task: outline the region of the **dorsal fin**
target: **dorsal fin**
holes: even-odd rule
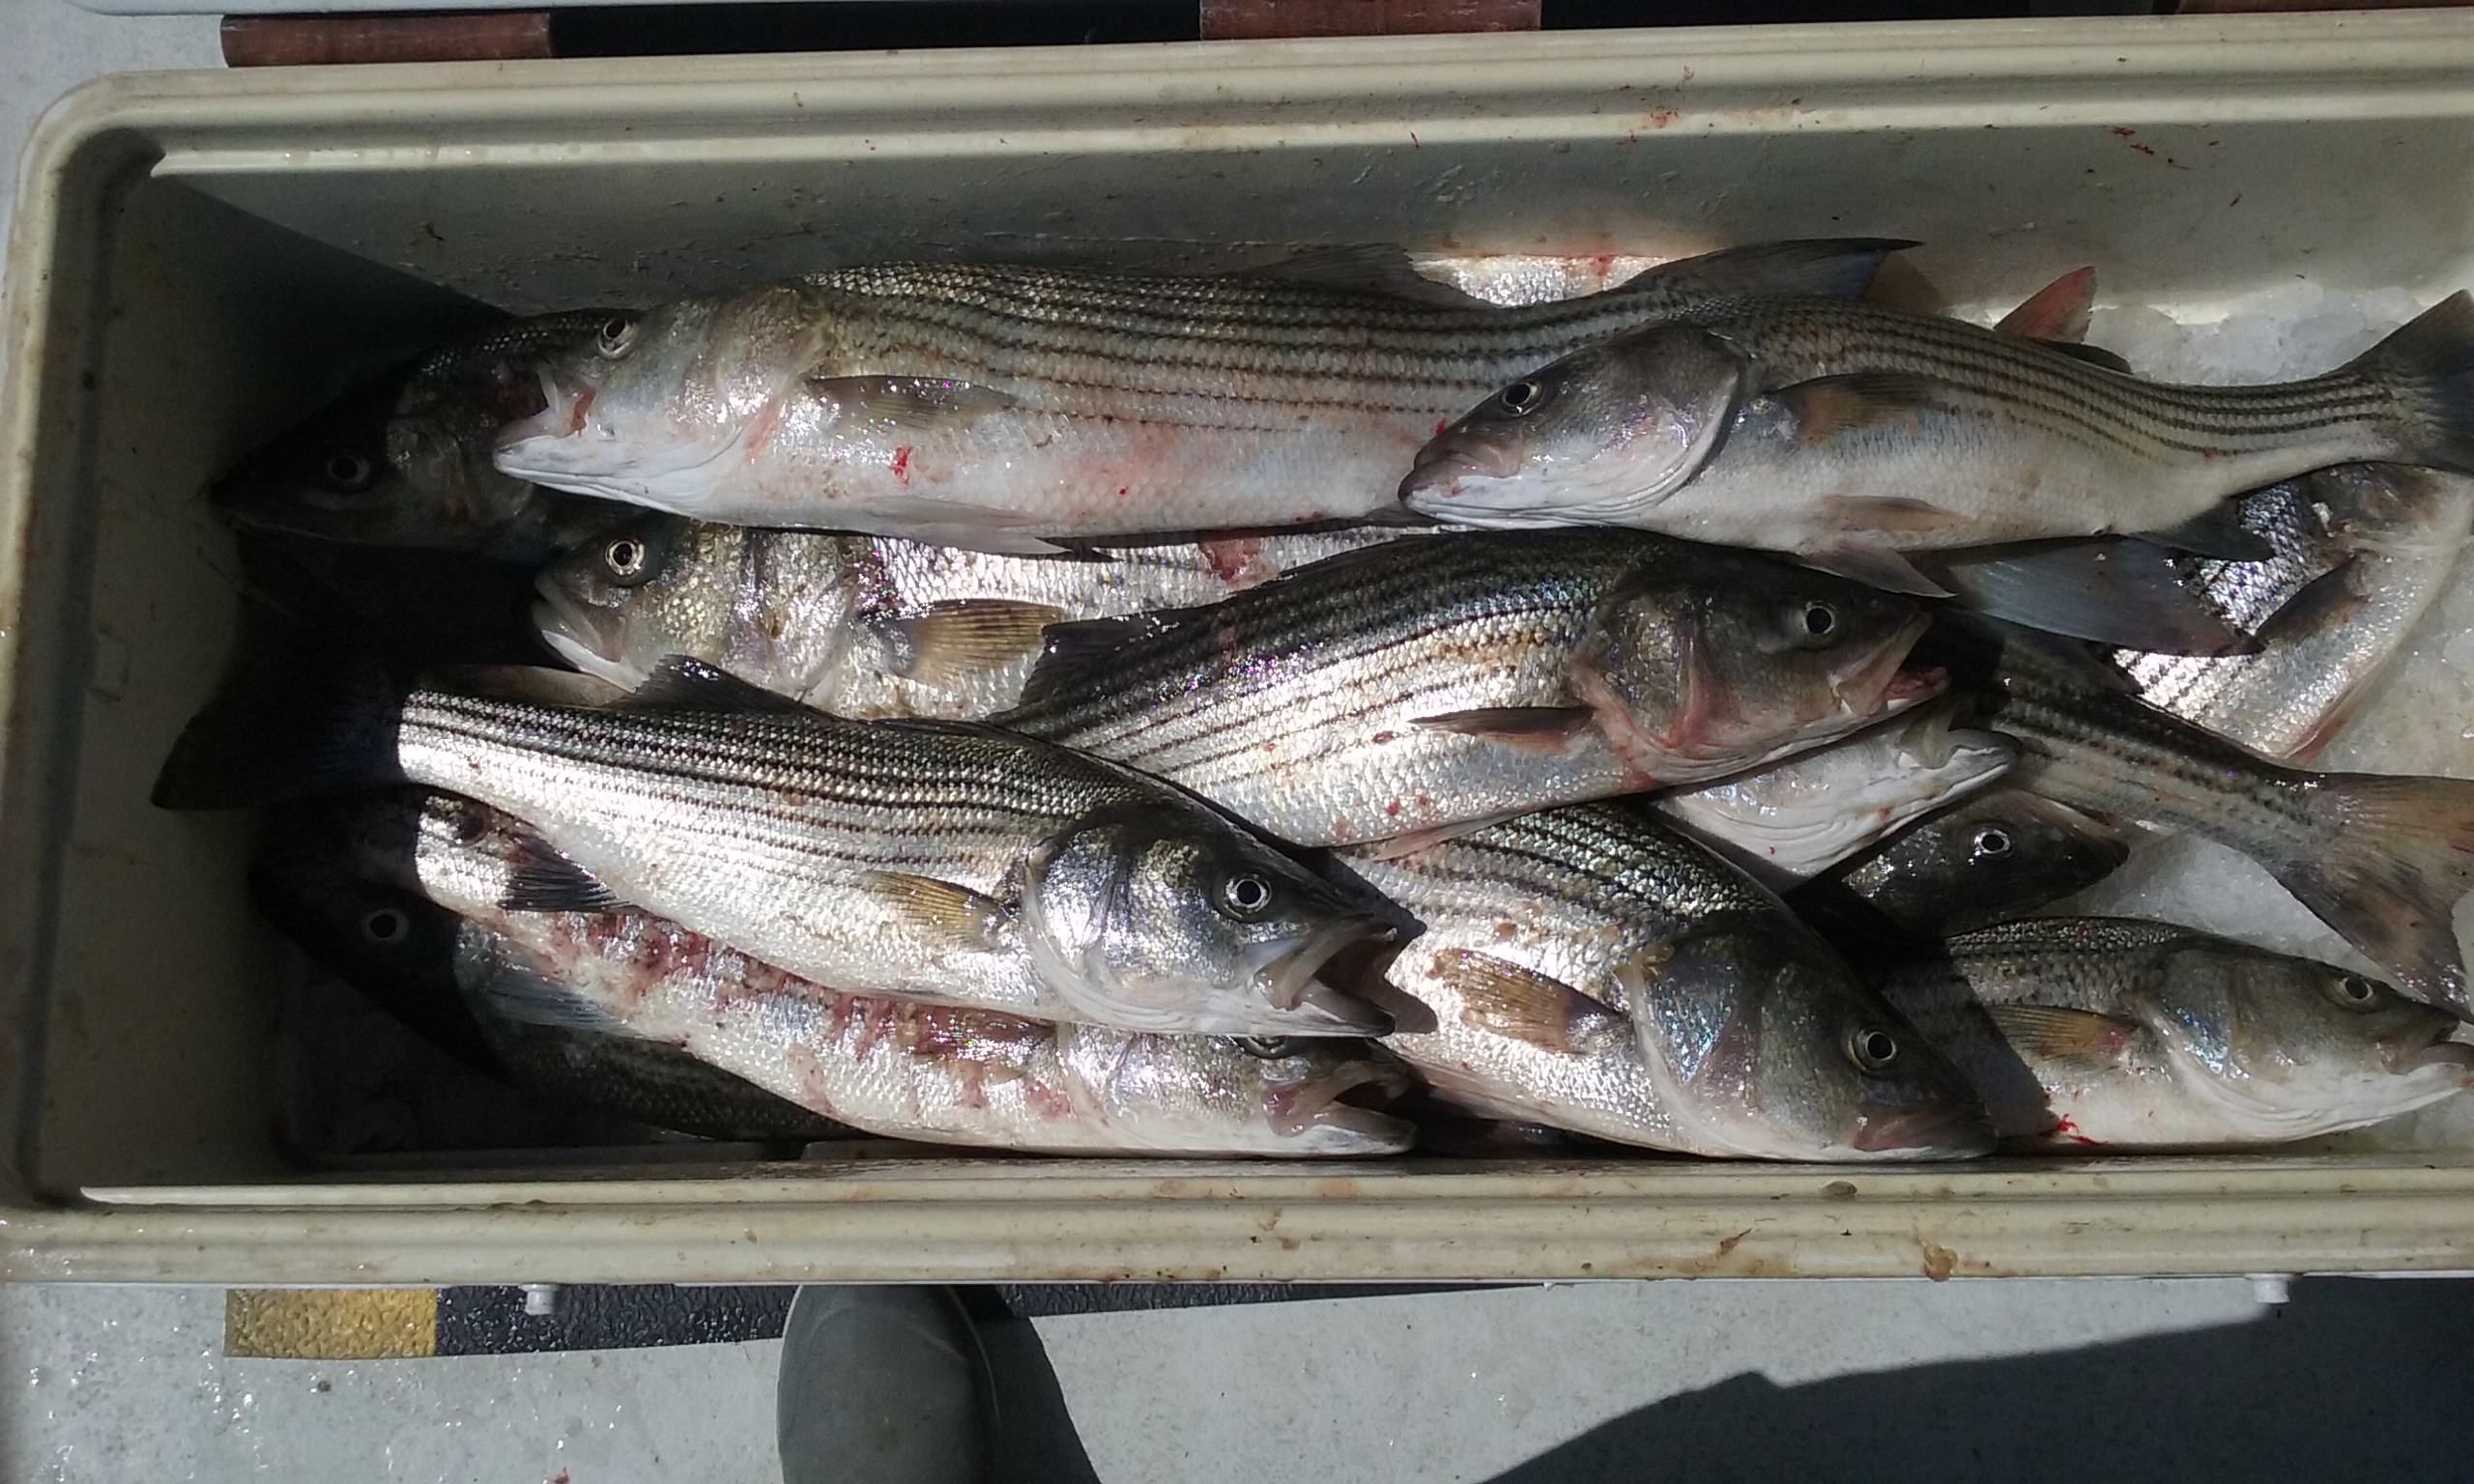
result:
[[[1400,247],[1383,244],[1342,244],[1308,248],[1280,261],[1243,270],[1243,275],[1352,291],[1380,294],[1409,301],[1453,308],[1492,308],[1499,307],[1418,271],[1408,255]]]
[[[650,668],[646,681],[611,709],[637,711],[689,710],[813,714],[812,709],[791,699],[761,688],[693,657],[676,654],[663,657]]]

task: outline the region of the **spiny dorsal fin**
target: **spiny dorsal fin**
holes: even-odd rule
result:
[[[650,669],[645,682],[613,708],[633,711],[769,712],[814,714],[809,707],[734,676],[699,658],[674,654],[658,660]]]
[[[1242,275],[1358,292],[1375,293],[1410,301],[1459,309],[1499,307],[1419,272],[1403,249],[1386,244],[1344,244],[1308,248],[1280,261],[1245,270]]]

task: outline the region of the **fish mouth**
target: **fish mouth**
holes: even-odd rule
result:
[[[1358,1058],[1307,1080],[1274,1088],[1265,1097],[1265,1115],[1272,1131],[1285,1138],[1314,1138],[1352,1148],[1370,1144],[1380,1151],[1398,1151],[1414,1142],[1416,1125],[1381,1110],[1411,1090],[1412,1082],[1403,1069],[1388,1060]]]
[[[2383,1048],[2388,1069],[2397,1074],[2406,1074],[2428,1068],[2455,1069],[2465,1080],[2474,1081],[2474,1044],[2454,1039],[2460,1024],[2453,1019],[2421,1038],[2393,1038]]]
[[[575,668],[617,683],[632,685],[634,681],[620,677],[614,669],[621,664],[625,646],[621,621],[617,614],[581,604],[560,586],[549,573],[535,579],[536,600],[530,614],[546,643]]]
[[[1449,433],[1430,441],[1415,455],[1411,472],[1402,479],[1396,495],[1404,504],[1421,496],[1456,494],[1462,481],[1469,479],[1502,479],[1516,473],[1520,466],[1519,452],[1506,442]]]
[[[1886,716],[1941,695],[1949,681],[1946,670],[1937,666],[1911,666],[1907,660],[1931,624],[1929,615],[1917,613],[1873,653],[1862,657],[1830,676],[1831,689],[1844,714],[1860,717]]]
[[[1346,918],[1308,935],[1303,941],[1266,965],[1255,981],[1270,1006],[1298,1014],[1298,1034],[1316,1029],[1331,1034],[1384,1036],[1394,1031],[1393,1017],[1375,1005],[1323,978],[1323,970],[1343,952],[1361,945],[1390,942],[1396,936],[1396,928],[1377,918]]]
[[[1997,1139],[1987,1117],[1981,1110],[1963,1105],[1916,1109],[1885,1107],[1867,1103],[1861,1109],[1848,1147],[1858,1153],[1885,1157],[1939,1158],[1968,1158],[1990,1155]]]

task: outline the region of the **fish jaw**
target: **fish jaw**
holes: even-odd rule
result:
[[[534,585],[539,596],[532,609],[532,617],[545,643],[566,663],[583,672],[633,690],[646,678],[644,669],[628,661],[624,622],[617,614],[577,603],[545,574]]]
[[[1342,1099],[1361,1090],[1378,1091],[1387,1100],[1404,1094],[1411,1084],[1405,1073],[1392,1064],[1369,1059],[1355,1060],[1309,1080],[1271,1087],[1264,1097],[1265,1123],[1272,1133],[1291,1148],[1282,1151],[1305,1156],[1354,1156],[1400,1153],[1415,1143],[1416,1127],[1408,1121]]]
[[[1991,1123],[1981,1110],[1963,1106],[1921,1109],[1865,1108],[1845,1149],[1834,1156],[1849,1160],[1882,1160],[1964,1159],[1992,1154],[1997,1140]]]
[[[573,428],[535,431],[530,423],[513,424],[503,433],[493,460],[502,473],[573,493],[626,502],[684,515],[696,515],[713,507],[733,477],[746,469],[750,423],[735,419],[709,436],[621,437],[614,427],[586,418]]]

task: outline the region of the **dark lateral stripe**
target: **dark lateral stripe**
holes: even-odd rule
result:
[[[619,771],[645,780],[648,792],[663,781],[758,794],[795,795],[799,805],[827,804],[856,813],[943,812],[962,821],[993,814],[1016,820],[1053,818],[1069,789],[1044,796],[1021,788],[1019,770],[904,770],[899,761],[838,752],[821,761],[798,762],[756,754],[724,733],[598,735],[584,727],[514,726],[505,715],[466,710],[440,697],[407,714],[406,726],[445,740]],[[781,817],[802,816],[807,811],[785,803]],[[1095,795],[1110,790],[1104,785],[1087,789]]]

